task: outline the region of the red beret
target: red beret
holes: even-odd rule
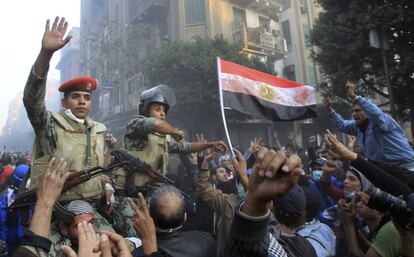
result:
[[[63,83],[59,88],[60,93],[61,92],[72,91],[86,91],[90,92],[95,90],[97,86],[97,80],[91,77],[77,77]]]

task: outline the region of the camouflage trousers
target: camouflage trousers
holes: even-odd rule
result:
[[[67,236],[62,233],[60,228],[59,225],[59,221],[54,221],[51,225],[49,238],[52,242],[52,245],[49,254],[49,256],[54,256],[52,257],[59,256],[65,256],[62,251],[60,251],[61,246],[63,245],[67,245],[71,246],[72,244]],[[99,231],[105,230],[114,232],[114,230],[111,224],[94,208],[94,225],[96,232],[101,232]]]
[[[115,196],[116,204],[115,202],[115,207],[111,215],[114,221],[114,229],[120,234],[124,237],[139,237],[133,225],[134,217],[134,212],[127,201],[127,197],[121,196]],[[134,198],[130,198],[135,202],[138,207],[139,205],[138,200]]]

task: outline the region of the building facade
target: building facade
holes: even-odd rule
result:
[[[80,38],[81,74],[97,77],[100,86],[93,96],[92,116],[106,124],[112,133],[121,134],[128,119],[137,112],[140,92],[152,85],[147,85],[142,74],[142,65],[149,47],[156,48],[177,40],[192,40],[195,36],[211,38],[222,35],[229,42],[242,44],[244,52],[248,55],[254,55],[274,62],[279,75],[297,81],[315,85],[318,78],[317,70],[309,58],[310,49],[306,44],[306,36],[312,26],[313,20],[317,14],[312,1],[307,0],[140,0],[81,0],[81,21]],[[262,133],[265,140],[271,142],[271,131],[276,126],[267,122],[259,123],[269,128]],[[294,126],[292,122],[275,124],[281,130],[290,130]],[[308,4],[308,12],[301,8],[301,2]],[[257,126],[257,120],[252,120],[249,126]]]

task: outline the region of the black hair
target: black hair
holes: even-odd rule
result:
[[[273,199],[274,210],[274,214],[276,219],[282,224],[292,228],[296,227],[296,226],[298,222],[302,216],[302,214],[296,212],[292,212],[286,213],[288,212],[283,212],[283,210],[279,210],[277,205],[275,201]]]
[[[311,188],[307,187],[302,187],[303,190],[306,198],[306,218],[307,222],[309,222],[313,220],[313,219],[317,217],[322,209],[322,205],[320,201],[320,200],[316,194]]]
[[[179,227],[184,224],[185,208],[185,203],[182,195],[180,191],[176,188],[172,186],[165,186],[167,185],[159,187],[157,190],[155,190],[151,198],[149,208],[150,214],[154,221],[156,227],[164,230],[173,229]],[[162,203],[163,198],[168,197],[166,196],[171,196],[175,197],[181,201],[177,205],[177,207],[173,210],[165,210],[165,209]]]
[[[5,166],[13,164],[13,157],[11,153],[4,153],[1,160],[2,164]]]
[[[211,175],[216,175],[217,171],[217,169],[222,168],[224,168],[227,173],[230,173],[231,171],[228,167],[221,165],[219,165],[211,171]]]

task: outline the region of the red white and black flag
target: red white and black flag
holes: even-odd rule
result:
[[[252,116],[261,117],[275,121],[286,121],[304,119],[317,116],[316,109],[316,93],[313,87],[278,77],[258,71],[218,58],[218,74],[223,107],[227,107]]]

